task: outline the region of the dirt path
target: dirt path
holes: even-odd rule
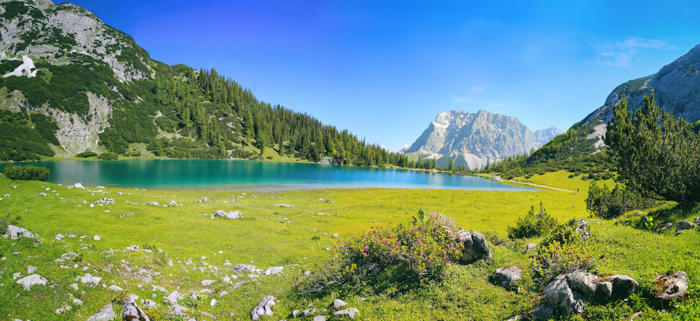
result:
[[[574,191],[543,185],[527,182],[518,181],[514,180],[505,180],[498,176],[491,176],[494,180],[502,182],[506,182],[523,185],[531,186],[533,187],[542,188],[554,190],[566,192],[574,192]]]

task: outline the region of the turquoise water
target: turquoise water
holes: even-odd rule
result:
[[[86,186],[109,185],[116,186],[154,188],[240,188],[277,190],[315,188],[364,188],[369,187],[392,188],[419,188],[514,191],[531,190],[527,188],[503,184],[487,179],[479,177],[423,172],[409,170],[293,163],[286,163],[239,160],[126,160],[122,161],[64,161],[34,162],[29,164],[48,167],[51,171],[49,181],[54,183],[69,184],[80,182]]]

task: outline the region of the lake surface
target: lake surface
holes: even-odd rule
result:
[[[54,183],[71,184],[78,182],[88,186],[106,185],[130,187],[155,188],[218,188],[272,190],[324,188],[416,188],[515,191],[533,190],[525,187],[502,184],[485,178],[408,170],[344,166],[240,160],[125,160],[121,161],[63,161],[33,162],[28,164],[47,167],[51,171],[49,181]]]

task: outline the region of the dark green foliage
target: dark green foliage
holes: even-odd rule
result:
[[[21,217],[18,215],[13,215],[8,213],[3,217],[0,218],[0,235],[4,235],[7,231],[7,226],[10,225],[16,225],[21,221]]]
[[[10,72],[14,71],[18,66],[22,64],[22,60],[6,60],[4,61],[0,61],[0,75],[3,75]]]
[[[31,120],[35,126],[35,130],[39,132],[47,141],[55,145],[59,145],[60,144],[58,140],[55,135],[55,133],[58,129],[58,127],[54,120],[42,114],[31,114]]]
[[[570,243],[574,242],[588,239],[588,231],[578,230],[577,229],[579,226],[579,219],[574,218],[565,223],[556,226],[540,241],[539,246],[547,246],[556,243],[562,244],[566,243]]]
[[[43,156],[53,156],[54,152],[47,144],[49,141],[34,127],[26,113],[22,112],[18,113],[14,113],[0,109],[0,160],[38,160]]]
[[[547,213],[541,202],[540,204],[540,208],[538,213],[535,213],[535,209],[532,205],[527,215],[518,219],[515,226],[508,226],[507,229],[508,237],[511,239],[526,238],[543,235],[553,229],[558,223],[556,219]]]
[[[83,152],[76,154],[76,156],[81,158],[96,157],[98,154],[92,151],[87,151]]]
[[[7,165],[4,169],[4,175],[10,179],[19,180],[37,180],[44,181],[48,179],[50,172],[48,168],[36,166],[24,165]]]
[[[30,14],[31,17],[36,19],[44,17],[39,9],[33,8],[28,7],[26,4],[20,1],[11,1],[0,4],[0,6],[4,7],[5,11],[2,16],[9,20],[11,20],[22,14]]]
[[[641,192],[649,197],[687,203],[700,201],[700,136],[685,119],[676,120],[673,115],[666,112],[657,105],[652,94],[651,98],[644,96],[643,107],[635,112],[628,112],[627,101],[624,97],[614,108],[614,117],[608,126],[605,142],[609,147],[620,178],[624,184]]]
[[[618,217],[626,212],[636,209],[644,209],[654,205],[654,201],[644,197],[638,193],[621,185],[616,185],[611,191],[603,185],[599,185],[593,182],[590,186],[586,200],[586,205],[589,212],[600,218],[609,219]]]
[[[109,152],[105,152],[97,156],[98,159],[103,160],[117,160],[118,158],[118,154]]]

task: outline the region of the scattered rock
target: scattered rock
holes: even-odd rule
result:
[[[689,281],[687,273],[683,271],[679,271],[669,275],[661,274],[657,276],[656,283],[656,292],[655,297],[668,301],[672,300],[676,298],[683,297],[686,295],[689,285]]]
[[[148,202],[148,205],[152,206],[156,206],[157,207],[161,205],[159,203],[155,201],[150,201],[152,202]]]
[[[213,216],[212,218],[217,217],[223,217],[227,219],[237,219],[241,217],[241,212],[239,210],[227,212],[223,210],[218,210]]]
[[[146,314],[140,307],[138,307],[136,303],[132,297],[127,296],[127,297],[124,301],[122,313],[122,320],[127,321],[150,321],[149,317]]]
[[[64,312],[69,311],[73,308],[70,305],[66,304],[63,305],[63,306],[55,310],[55,313],[58,314],[62,314]]]
[[[274,314],[273,308],[275,304],[275,298],[272,296],[265,296],[260,302],[253,310],[251,313],[252,320],[257,321],[262,316],[273,316]]]
[[[348,304],[344,301],[339,299],[335,299],[331,305],[332,308],[337,310],[342,308],[346,306]]]
[[[210,306],[212,306],[212,307],[216,305],[217,301],[216,299],[212,299],[210,302]]]
[[[530,253],[536,249],[538,245],[534,243],[529,243],[531,244],[527,244],[525,249],[525,253]]]
[[[66,237],[62,234],[58,234],[53,238],[57,240],[61,240]]]
[[[699,225],[700,225],[700,217],[697,217],[693,220],[694,224]]]
[[[182,306],[178,304],[175,304],[171,305],[170,309],[175,315],[179,315],[180,316],[185,315],[185,313],[187,310],[187,308]]]
[[[574,220],[573,222],[573,226],[575,226],[574,231],[574,233],[579,234],[579,238],[583,241],[587,241],[590,237],[590,233],[589,224],[588,222],[582,219],[578,219],[580,220]]]
[[[100,239],[102,238],[98,235],[94,235],[96,236],[93,236],[93,240],[98,241],[102,240]]]
[[[256,267],[252,265],[244,264],[236,264],[232,269],[233,271],[238,272],[242,272],[255,271],[256,269]]]
[[[97,286],[101,280],[102,278],[94,276],[88,273],[83,276],[79,276],[75,279],[86,285],[93,288]]]
[[[276,207],[289,208],[293,206],[289,204],[288,204],[277,204],[273,205]]]
[[[201,285],[207,287],[205,286],[209,286],[215,283],[217,281],[215,280],[204,280],[200,282]]]
[[[90,317],[89,317],[87,321],[113,321],[115,317],[115,313],[113,309],[111,302],[110,304],[105,305],[100,311]]]
[[[15,280],[21,277],[22,275],[22,273],[20,272],[15,272],[17,273],[13,273],[12,278],[14,280]]]
[[[5,234],[2,236],[5,238],[9,237],[10,239],[15,240],[19,239],[20,237],[29,238],[36,238],[37,236],[26,229],[13,225],[7,225],[7,230]]]
[[[96,204],[110,205],[114,205],[114,199],[110,198],[103,198],[93,202]]]
[[[676,230],[680,231],[683,230],[690,230],[694,228],[693,224],[688,221],[684,220],[680,220],[676,225]]]
[[[200,203],[207,202],[208,200],[208,198],[206,197],[202,197],[197,201]]]
[[[74,184],[71,186],[74,188],[82,189],[85,189],[85,187],[79,182]]]
[[[177,206],[178,204],[175,200],[171,200],[169,203],[169,206]]]
[[[142,305],[143,306],[149,309],[151,309],[157,307],[157,303],[149,299],[146,299],[141,301]]]
[[[663,224],[658,227],[658,230],[665,230],[669,229],[673,227],[673,223],[669,222],[668,222],[664,224]]]
[[[505,288],[510,289],[514,287],[515,283],[521,280],[522,270],[514,265],[509,267],[501,268],[496,269],[495,273],[492,278],[492,282],[495,284]]]
[[[117,292],[121,292],[125,290],[120,287],[116,285],[112,285],[107,288],[107,289],[113,291]]]
[[[171,305],[176,305],[179,300],[181,296],[179,292],[176,290],[172,292],[165,298],[165,302]]]
[[[47,197],[47,194],[42,192],[43,193],[38,193],[38,196]]]
[[[313,321],[326,321],[327,319],[328,318],[324,315],[318,315],[313,318]]]
[[[337,318],[341,318],[347,316],[352,319],[354,319],[355,315],[359,314],[359,310],[356,308],[351,307],[346,309],[338,311],[333,313],[333,316]]]
[[[36,267],[30,265],[28,266],[27,267],[27,274],[34,274],[35,270],[36,272]]]
[[[263,274],[266,275],[276,275],[282,273],[284,267],[280,266],[276,267],[271,267],[265,270]]]
[[[43,277],[37,274],[34,274],[27,276],[16,281],[16,283],[22,285],[27,291],[31,290],[31,288],[38,285],[43,286],[47,285],[47,280]]]

